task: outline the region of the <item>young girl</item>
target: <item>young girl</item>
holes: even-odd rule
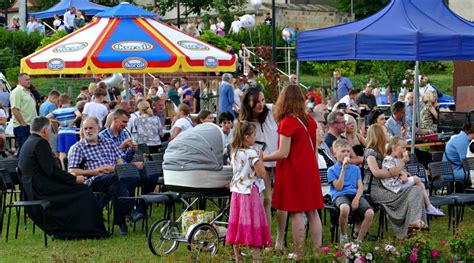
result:
[[[387,154],[383,161],[382,167],[389,171],[392,176],[381,180],[383,186],[387,189],[395,193],[403,191],[413,185],[415,185],[421,189],[423,194],[425,204],[427,208],[426,214],[436,216],[444,216],[443,212],[431,204],[428,194],[425,189],[424,183],[420,179],[418,176],[410,176],[408,172],[405,169],[405,163],[409,161],[409,157],[406,148],[406,141],[398,136],[393,136],[390,140],[387,146]]]
[[[234,245],[234,255],[237,261],[240,259],[240,250],[242,246],[253,248],[255,257],[258,250],[265,247],[271,247],[272,241],[268,221],[259,194],[264,188],[263,178],[265,177],[266,173],[262,160],[263,156],[262,152],[258,153],[252,147],[256,139],[256,126],[252,123],[245,121],[236,121],[233,137],[232,146],[231,161],[233,169],[233,176],[230,185],[230,190],[232,194],[230,207],[229,222],[226,238],[226,243]]]

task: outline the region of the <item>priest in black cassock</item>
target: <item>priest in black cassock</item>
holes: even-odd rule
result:
[[[109,235],[105,228],[101,211],[90,188],[83,184],[86,178],[82,176],[74,176],[64,171],[58,166],[48,142],[50,134],[50,123],[48,119],[44,117],[38,117],[33,120],[31,127],[31,134],[24,144],[20,153],[19,160],[19,165],[23,178],[23,184],[27,200],[34,200],[41,199],[50,201],[51,205],[45,212],[44,223],[41,209],[33,209],[28,211],[30,216],[37,225],[47,233],[53,235],[58,238],[68,239],[89,238],[99,238],[108,237]]]

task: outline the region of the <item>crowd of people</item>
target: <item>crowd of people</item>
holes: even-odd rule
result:
[[[324,207],[323,195],[328,195],[339,211],[340,242],[345,243],[352,241],[359,243],[365,239],[374,217],[374,204],[383,205],[396,237],[403,240],[412,229],[426,229],[428,216],[444,216],[443,212],[431,204],[422,180],[405,172],[407,163],[406,140],[410,135],[407,122],[413,111],[413,97],[411,93],[406,94],[407,102],[397,101],[391,106],[391,115],[387,116],[378,108],[370,84],[361,92],[356,92],[348,79],[335,96],[342,98],[332,108],[318,90],[310,89],[305,95],[296,83],[296,76],[290,76],[290,82],[281,92],[275,105],[266,103],[264,92],[252,73],[237,79],[233,74],[223,73],[220,83],[213,85],[204,79],[191,86],[186,76],[164,84],[158,76],[149,88],[135,79],[131,81],[129,89],[123,89],[124,81],[111,88],[103,81],[82,88],[73,105],[71,97],[53,90],[39,107],[33,95],[30,77],[22,72],[19,77],[17,86],[11,93],[8,104],[11,111],[14,134],[16,138],[20,169],[33,178],[25,182],[28,195],[34,198],[49,199],[56,203],[49,216],[54,219],[38,224],[58,236],[92,237],[107,236],[101,217],[94,216],[104,205],[90,199],[92,192],[104,192],[109,196],[114,212],[114,224],[119,225],[121,234],[127,235],[126,216],[136,221],[144,217],[144,204],[133,205],[118,197],[132,196],[139,184],[144,186],[143,193],[156,191],[157,178],[143,177],[143,162],[135,160],[139,144],[145,145],[152,154],[157,152],[175,138],[201,123],[216,122],[221,126],[229,162],[233,168],[234,174],[229,186],[232,194],[226,243],[235,245],[235,256],[238,260],[241,255],[240,247],[283,249],[285,228],[289,217],[292,223],[293,251],[289,257],[300,260],[304,252],[305,234],[307,224],[314,249],[318,252],[322,239],[322,228],[318,210]],[[80,221],[80,227],[60,224],[65,217],[79,216],[80,210],[63,210],[60,204],[71,197],[62,191],[70,191],[89,200],[89,221]],[[464,157],[457,147],[474,139],[474,125],[466,124],[463,131],[448,142],[445,155],[451,162],[459,162]],[[118,179],[113,168],[121,163],[132,163],[141,174],[139,180]],[[218,102],[208,103],[209,109],[201,109],[201,94],[215,94],[219,90]],[[351,213],[356,215],[355,236],[348,236],[348,218]],[[54,157],[67,158],[67,173],[54,165]],[[427,110],[421,112],[421,116],[435,107],[431,92],[425,92]],[[272,208],[276,209],[276,241],[271,239]],[[319,173],[320,169],[328,169],[328,188],[321,184]],[[433,132],[433,127],[426,127],[422,125],[414,134]],[[49,191],[37,191],[38,180],[46,180],[42,186]],[[49,154],[36,155],[39,151]]]

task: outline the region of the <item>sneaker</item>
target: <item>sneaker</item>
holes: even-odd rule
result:
[[[428,215],[435,216],[445,216],[445,215],[441,210],[437,208],[432,205],[430,205],[427,210],[426,212]]]
[[[126,224],[123,224],[119,226],[120,231],[120,235],[124,236],[128,235],[128,229]]]
[[[345,245],[347,243],[349,243],[349,239],[347,235],[340,235],[340,244]]]
[[[134,223],[144,218],[144,214],[141,212],[136,210],[132,212],[131,217],[132,222],[134,222]]]

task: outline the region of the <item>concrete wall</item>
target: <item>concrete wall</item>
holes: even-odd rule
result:
[[[347,23],[351,21],[351,17],[349,13],[327,12],[317,11],[299,10],[277,9],[276,12],[276,17],[277,25],[283,27],[291,26],[297,31],[301,31],[321,28],[328,27],[344,23]]]

